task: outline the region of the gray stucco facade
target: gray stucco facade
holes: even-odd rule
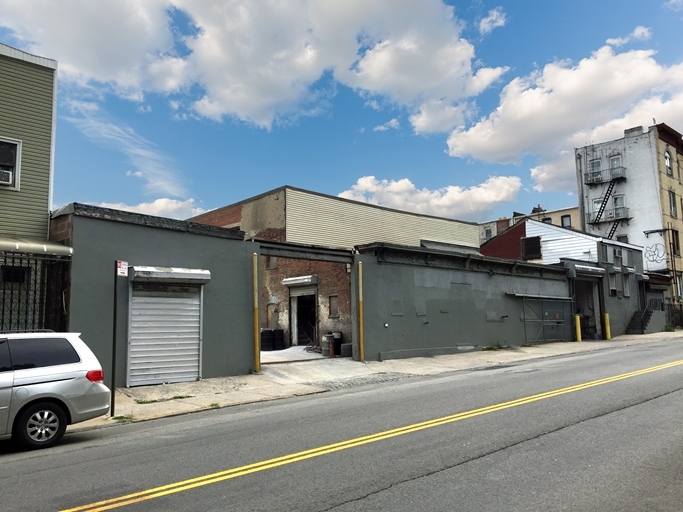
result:
[[[547,339],[573,340],[572,318],[573,312],[566,276],[566,269],[483,257],[479,255],[448,253],[380,244],[359,247],[358,261],[362,261],[364,353],[367,360],[437,355],[494,346],[509,346],[539,341],[538,332]]]
[[[76,204],[72,204],[53,214],[53,233],[74,248],[71,271],[71,284],[68,302],[69,330],[79,332],[103,365],[107,384],[111,385],[111,375],[115,262],[120,259],[133,266],[177,267],[208,270],[211,274],[210,282],[203,286],[201,377],[206,378],[250,373],[254,368],[253,331],[252,255],[259,245],[242,242],[242,232]],[[119,276],[116,280],[117,292],[116,387],[124,386],[127,368],[128,315],[130,280]]]

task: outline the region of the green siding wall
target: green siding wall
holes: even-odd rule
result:
[[[0,55],[0,137],[20,140],[22,144],[20,176],[20,190],[13,190],[0,185],[0,235],[10,236],[47,238],[49,217],[51,141],[53,122],[53,103],[55,70]]]

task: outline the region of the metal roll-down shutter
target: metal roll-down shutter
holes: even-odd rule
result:
[[[202,285],[210,279],[209,271],[196,271],[188,269],[157,269],[153,267],[134,267],[134,273],[132,277],[129,316],[129,336],[127,386],[194,381],[201,378],[202,309]]]

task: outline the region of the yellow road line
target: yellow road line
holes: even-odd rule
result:
[[[62,512],[100,512],[164,496],[278,467],[375,442],[466,419],[582,390],[682,365],[683,359],[665,364],[588,382],[517,399],[405,426],[299,452],[234,468],[227,470],[150,489],[61,511]]]

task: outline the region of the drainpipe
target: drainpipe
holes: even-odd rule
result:
[[[364,360],[364,334],[363,311],[363,303],[362,262],[358,261],[358,268],[359,310],[359,359],[362,363]]]
[[[254,367],[255,373],[260,373],[260,356],[259,333],[258,329],[259,323],[258,291],[258,257],[257,253],[253,253],[253,330],[254,352]]]

